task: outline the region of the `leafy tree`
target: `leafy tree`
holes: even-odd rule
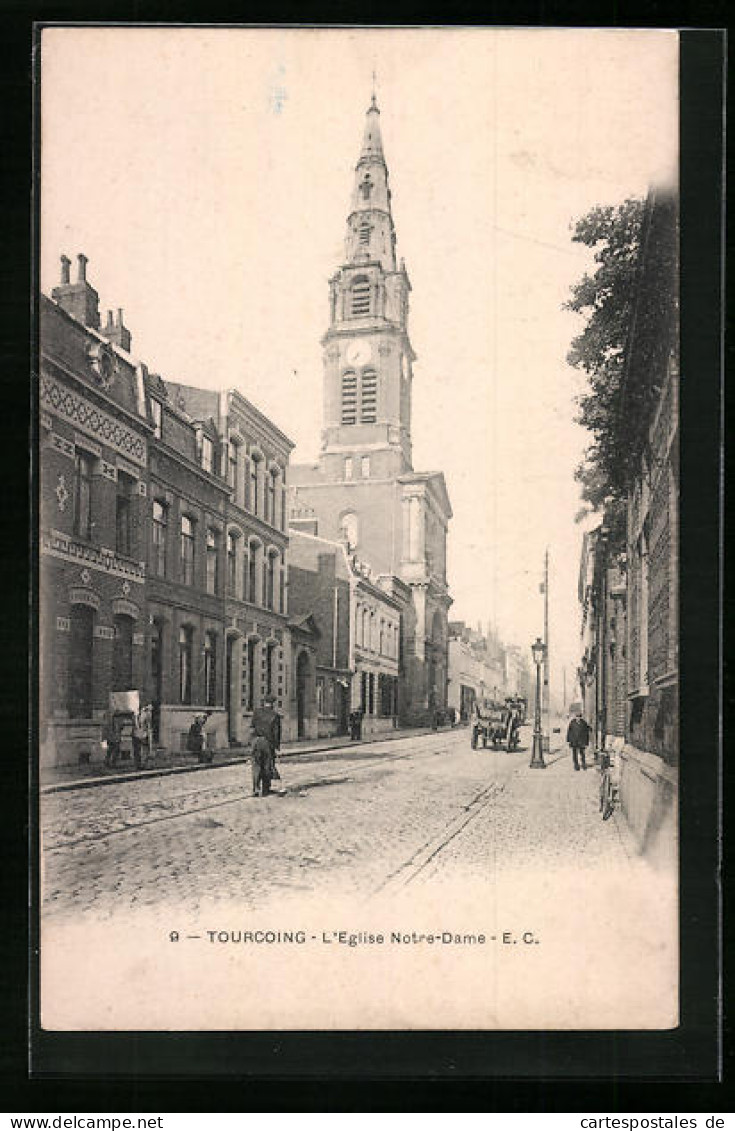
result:
[[[630,454],[620,413],[620,396],[625,367],[625,354],[633,310],[644,207],[643,200],[631,198],[616,206],[595,207],[574,225],[572,240],[595,249],[596,272],[585,276],[571,288],[572,297],[563,307],[586,316],[586,326],[573,340],[567,359],[569,364],[584,371],[588,377],[587,389],[577,400],[579,412],[576,420],[592,434],[592,441],[574,475],[582,487],[582,499],[588,505],[578,513],[578,520],[591,511],[604,510],[608,516],[622,517]]]

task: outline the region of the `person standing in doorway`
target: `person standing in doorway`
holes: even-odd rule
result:
[[[136,768],[141,768],[143,751],[147,762],[151,758],[151,716],[152,708],[148,706],[140,708],[134,719],[132,738],[134,763]]]
[[[586,748],[589,743],[591,729],[579,709],[570,721],[567,733],[567,743],[571,746],[575,771],[580,771],[580,760],[582,770],[586,770]]]

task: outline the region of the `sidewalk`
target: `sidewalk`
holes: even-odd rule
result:
[[[42,768],[40,772],[40,792],[44,794],[175,774],[206,771],[242,763],[249,760],[249,747],[243,746],[214,750],[212,763],[199,764],[196,755],[159,748],[146,766],[136,770],[131,760],[112,768],[101,762],[90,765],[71,764],[63,766]],[[347,735],[293,741],[284,743],[279,751],[279,757],[315,754],[345,748],[351,751],[357,747],[387,742],[434,733],[431,728],[398,728],[391,731],[351,741]],[[443,726],[440,731],[461,729]]]

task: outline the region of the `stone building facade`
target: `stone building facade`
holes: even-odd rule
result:
[[[624,545],[613,533],[612,528],[604,523],[583,536],[578,592],[582,615],[581,622],[582,657],[577,676],[584,716],[592,728],[595,749],[603,750],[611,737],[624,737],[627,714],[626,622],[627,596]]]
[[[399,714],[406,723],[426,722],[433,707],[446,707],[449,592],[446,573],[446,540],[451,508],[442,472],[414,472],[411,451],[411,412],[414,354],[408,331],[410,281],[403,261],[398,262],[387,168],[383,153],[378,109],[374,96],[367,116],[346,228],[345,259],[329,283],[329,326],[322,340],[324,355],[324,420],[321,455],[316,465],[294,465],[291,476],[294,510],[308,504],[319,517],[320,533],[334,541],[346,539],[351,550],[368,561],[377,574],[395,577],[410,589],[411,599],[403,618],[403,677],[399,698]]]
[[[62,257],[61,281],[50,298],[40,295],[39,450],[39,596],[40,736],[42,765],[86,760],[98,754],[110,691],[140,688],[145,678],[148,611],[146,588],[146,528],[149,480],[148,442],[153,431],[148,418],[143,370],[128,353],[129,339],[120,310],[116,325],[109,315],[106,329],[100,330],[98,294],[86,279],[86,256],[79,255],[76,282],[70,280],[70,259]]]
[[[292,609],[303,614],[310,613],[319,632],[317,651],[317,707],[320,735],[347,733],[349,712],[359,708],[363,713],[362,734],[369,735],[392,729],[398,716],[401,645],[401,612],[409,600],[409,593],[393,594],[382,587],[387,579],[376,578],[367,566],[349,552],[345,543],[335,543],[308,532],[291,529],[289,588]]]
[[[679,739],[678,716],[678,562],[679,464],[678,445],[679,379],[678,304],[678,204],[672,194],[651,191],[647,200],[634,329],[628,349],[628,377],[624,394],[629,403],[640,389],[644,405],[636,441],[637,458],[628,498],[626,559],[627,567],[627,677],[629,706],[621,780],[621,806],[639,843],[650,855],[670,858],[675,851],[677,819]]]

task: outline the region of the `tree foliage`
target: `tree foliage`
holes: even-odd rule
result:
[[[625,366],[625,354],[633,310],[644,207],[643,200],[631,198],[616,206],[595,207],[574,225],[572,240],[595,249],[596,271],[587,274],[571,288],[572,296],[564,308],[584,315],[586,322],[584,329],[572,342],[567,361],[587,374],[587,389],[577,400],[579,411],[577,421],[591,433],[592,441],[574,475],[582,487],[582,499],[593,510],[620,510],[627,480],[627,447],[621,428],[619,405]]]

